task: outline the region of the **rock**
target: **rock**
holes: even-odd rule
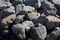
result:
[[[40,15],[40,13],[34,12],[33,11],[26,14],[26,19],[32,20],[32,21],[37,19]]]
[[[28,31],[29,30],[30,30],[31,27],[34,27],[34,25],[32,21],[26,21],[22,22],[22,23]]]
[[[57,16],[57,11],[59,11],[55,8],[54,4],[50,3],[52,2],[45,1],[43,2],[42,3],[42,7],[45,13],[45,15],[53,15]]]
[[[12,6],[10,7],[3,10],[4,11],[12,13],[15,13],[15,9],[14,6]]]
[[[41,1],[39,0],[26,0],[25,3],[25,4],[33,7],[37,9],[41,7]]]
[[[18,23],[24,20],[22,19],[26,16],[24,15],[18,15],[15,20],[15,23]]]
[[[16,7],[16,14],[24,15],[27,14],[28,11],[35,11],[35,8],[30,6],[26,6],[23,4],[18,4]]]
[[[59,11],[60,9],[60,0],[48,0],[51,2],[54,4],[55,4],[56,7]]]
[[[22,40],[23,38],[24,40],[26,36],[25,35],[25,30],[24,25],[20,24],[15,24],[14,26],[13,24],[12,30],[14,34],[16,34],[17,37]]]
[[[60,29],[55,31],[54,31],[47,36],[46,39],[46,40],[59,40],[60,38],[59,35],[60,37]],[[59,39],[58,39],[58,38],[59,38]]]
[[[45,25],[48,20],[45,16],[41,16],[37,18],[34,23],[37,24],[35,23],[40,23],[44,25]]]
[[[41,25],[43,24],[38,23],[37,26],[32,28],[31,33],[31,37],[32,37],[36,40],[44,40],[46,36],[47,35],[45,26]]]
[[[46,19],[47,17],[48,21],[46,24],[47,28],[50,29],[54,28],[60,25],[60,19],[54,16],[47,16]]]
[[[4,0],[0,0],[0,9],[6,8],[11,6],[12,4],[9,2]]]
[[[14,14],[10,15],[9,16],[2,19],[1,24],[2,25],[6,28],[6,26],[10,26],[8,25],[12,24],[15,19],[16,15]],[[7,27],[7,28],[8,28],[9,27]]]

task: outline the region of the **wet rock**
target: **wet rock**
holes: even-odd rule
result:
[[[15,24],[14,26],[13,24],[12,30],[15,35],[20,39],[23,40],[21,39],[25,39],[26,35],[25,37],[25,30],[24,25],[20,24]]]
[[[15,23],[19,23],[23,21],[25,19],[22,19],[26,16],[24,15],[18,15],[15,20]]]
[[[41,7],[41,1],[39,0],[26,0],[25,3],[25,4],[33,7],[37,9]]]
[[[54,31],[47,36],[46,39],[46,40],[59,40],[60,38],[59,35],[60,37],[60,29],[55,31]],[[59,39],[58,39],[58,38],[59,38]]]
[[[45,1],[43,2],[42,3],[42,7],[45,13],[45,15],[53,15],[57,16],[57,11],[59,11],[55,8],[54,4],[50,3],[52,2]]]
[[[41,25],[43,24],[38,23],[36,27],[32,28],[31,34],[31,38],[32,37],[36,40],[44,40],[46,36],[47,35],[45,26]]]

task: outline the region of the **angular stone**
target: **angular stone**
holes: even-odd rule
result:
[[[18,4],[16,7],[16,14],[24,15],[27,14],[28,11],[35,11],[35,8],[30,6],[26,6],[23,4]]]
[[[31,37],[32,37],[36,40],[44,40],[46,36],[47,35],[45,26],[41,25],[43,24],[38,23],[36,27],[32,28],[31,33]]]
[[[41,1],[39,0],[26,0],[25,3],[25,4],[33,7],[37,9],[41,7]]]
[[[45,13],[45,15],[53,15],[57,16],[57,14],[56,14],[58,10],[55,8],[54,4],[50,3],[52,2],[45,1],[43,2],[42,3],[42,7]]]
[[[6,8],[11,6],[12,4],[9,2],[4,0],[0,0],[0,9]]]
[[[32,20],[36,20],[40,15],[40,13],[36,12],[32,12],[34,11],[31,12],[26,14],[26,19]]]
[[[16,34],[17,37],[22,40],[23,38],[24,40],[26,36],[25,35],[25,30],[24,25],[20,24],[15,24],[14,26],[13,24],[12,30],[14,34]]]
[[[55,31],[54,31],[47,36],[46,39],[47,40],[59,40],[60,38],[60,29]]]
[[[15,20],[15,23],[18,23],[24,20],[22,19],[26,16],[24,15],[18,15]]]

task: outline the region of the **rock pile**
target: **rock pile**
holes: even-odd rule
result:
[[[0,40],[60,40],[60,0],[0,0]]]

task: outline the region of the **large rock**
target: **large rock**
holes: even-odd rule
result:
[[[23,21],[25,16],[26,15],[18,15],[15,20],[15,23],[19,23]]]
[[[52,4],[52,3],[48,1],[44,1],[43,3],[42,1],[42,7],[45,13],[45,15],[53,15],[57,16],[57,14],[56,14],[58,10],[55,8],[54,4]]]
[[[47,36],[46,39],[47,40],[60,40],[60,29],[55,31],[54,31]]]
[[[5,0],[0,0],[0,9],[6,8],[11,6],[12,4],[9,2]]]
[[[40,15],[40,13],[36,12],[32,12],[34,11],[27,13],[26,15],[26,19],[32,20],[36,20]]]
[[[12,30],[14,34],[16,34],[17,37],[22,40],[23,39],[25,39],[26,35],[25,34],[25,30],[24,25],[20,24],[15,24],[14,26],[13,24]]]
[[[36,8],[37,9],[41,7],[41,1],[39,0],[26,0],[25,3],[25,4]]]
[[[41,25],[43,24],[38,23],[35,28],[34,26],[31,31],[31,37],[32,37],[36,40],[44,40],[46,36],[47,35],[45,26]]]

